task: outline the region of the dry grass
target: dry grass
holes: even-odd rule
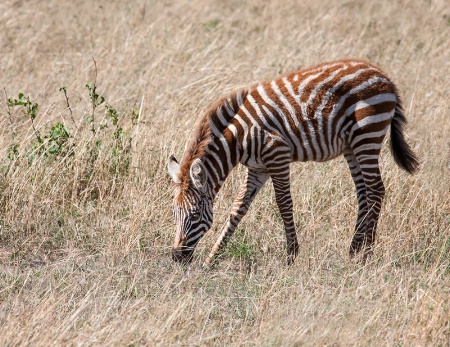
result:
[[[59,121],[71,132],[75,155],[50,154],[27,161],[37,140],[30,119],[16,106],[9,116],[6,98],[0,102],[0,346],[93,345],[97,346],[184,345],[269,346],[449,346],[450,337],[450,219],[449,168],[450,12],[445,1],[299,1],[297,5],[286,1],[154,1],[7,1],[0,2],[0,85],[10,99],[22,92],[39,105],[35,125],[43,137]],[[421,171],[412,177],[397,169],[386,147],[383,152],[382,169],[387,190],[374,258],[364,267],[349,261],[347,254],[356,215],[356,199],[348,170],[343,160],[293,165],[292,179],[296,221],[301,242],[300,256],[293,267],[285,267],[282,225],[270,185],[262,190],[217,267],[207,273],[199,268],[223,223],[244,169],[238,168],[229,179],[216,202],[215,225],[199,244],[193,264],[185,269],[172,263],[169,252],[174,233],[170,209],[172,191],[164,164],[171,152],[180,157],[193,128],[208,105],[222,95],[238,87],[316,63],[343,57],[365,58],[385,69],[400,88],[409,122],[409,141],[421,157]],[[86,83],[95,80],[94,57],[97,67],[97,91],[119,114],[119,124],[126,133],[118,140],[113,139],[115,128],[102,103],[95,112],[96,126],[107,120],[109,126],[93,134],[85,120],[92,110]],[[58,88],[67,86],[72,117]],[[7,148],[18,143],[18,155]],[[103,143],[99,150],[94,150],[96,141]]]

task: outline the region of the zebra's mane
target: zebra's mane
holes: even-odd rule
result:
[[[196,159],[204,156],[206,152],[206,149],[214,136],[210,127],[213,126],[221,132],[226,128],[222,121],[223,119],[230,120],[238,111],[248,93],[248,90],[240,90],[224,97],[215,102],[205,114],[196,129],[195,133],[191,138],[182,159],[181,164],[179,177],[181,181],[181,186],[187,187],[189,180],[189,173],[192,162]]]

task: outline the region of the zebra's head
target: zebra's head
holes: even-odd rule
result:
[[[195,159],[190,166],[189,170],[183,170],[173,156],[170,156],[168,164],[168,171],[176,186],[173,207],[173,214],[176,225],[176,233],[172,251],[172,258],[174,261],[185,262],[191,261],[193,252],[200,238],[208,231],[212,224],[213,220],[213,207],[212,200],[207,193],[207,174],[205,166],[200,159]]]

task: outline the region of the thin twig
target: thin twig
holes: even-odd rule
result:
[[[75,121],[73,117],[73,113],[70,105],[66,87],[63,87],[59,89],[62,90],[64,94],[67,107],[69,111],[70,117],[70,118],[76,129],[78,132],[78,129]]]
[[[97,68],[96,61],[93,56],[92,59],[94,63],[94,73],[93,92],[93,97],[94,97],[92,101],[92,124],[91,129],[94,135],[96,133],[95,128],[95,116],[96,102],[97,102],[95,97],[96,93],[96,89],[97,73]]]
[[[13,128],[12,116],[11,111],[11,107],[9,101],[9,99],[7,93],[6,88],[4,88],[4,91],[7,108],[8,117],[11,129],[12,130]],[[16,133],[15,131],[10,131],[12,139],[12,142],[16,141],[15,140]]]

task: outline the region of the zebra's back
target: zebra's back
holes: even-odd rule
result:
[[[345,147],[359,145],[367,139],[372,143],[379,138],[380,146],[388,128],[399,100],[395,86],[379,68],[362,60],[341,60],[294,72],[274,80],[260,83],[251,88],[231,123],[239,137],[243,153],[241,162],[249,166],[262,166],[261,152],[275,139],[282,141],[290,148],[291,161],[325,161],[340,155]]]

